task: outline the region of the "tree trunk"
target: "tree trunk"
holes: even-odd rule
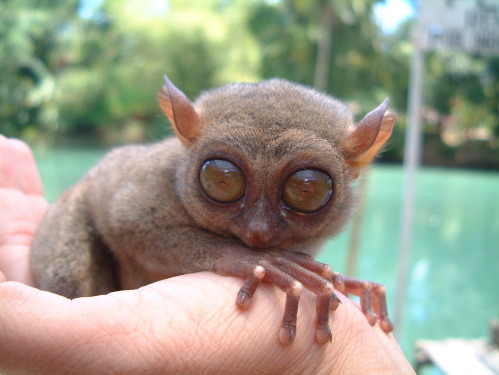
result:
[[[318,90],[324,91],[327,87],[330,66],[331,54],[331,44],[333,28],[333,15],[332,6],[330,3],[331,0],[325,0],[320,8],[321,13],[320,16],[320,37],[318,45],[315,70],[314,85]]]

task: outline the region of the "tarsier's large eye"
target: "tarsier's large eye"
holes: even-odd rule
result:
[[[206,195],[215,201],[222,203],[231,203],[237,201],[245,195],[246,183],[245,178],[241,170],[234,164],[226,160],[220,159],[213,159],[205,162],[202,166],[200,172],[200,181],[202,189]]]
[[[284,184],[283,189],[282,198],[285,204],[292,209],[298,212],[305,213],[310,213],[318,210],[324,206],[329,200],[333,192],[333,186],[332,179],[325,173],[319,170],[309,169],[311,170],[302,170],[295,172],[288,177]]]

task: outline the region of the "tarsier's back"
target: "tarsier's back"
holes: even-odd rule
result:
[[[339,304],[333,288],[346,292],[364,293],[362,301],[366,316],[372,325],[378,319],[385,330],[392,329],[387,317],[383,288],[379,285],[342,277],[332,272],[330,267],[316,262],[311,258],[326,239],[340,231],[348,220],[355,200],[351,183],[389,137],[396,117],[386,110],[388,100],[371,112],[355,127],[349,108],[337,100],[309,88],[282,80],[273,80],[252,84],[235,84],[205,92],[193,105],[168,79],[157,96],[179,139],[168,140],[148,146],[127,147],[114,151],[53,206],[47,215],[34,242],[32,265],[40,287],[73,297],[103,293],[122,288],[133,288],[171,276],[206,270],[247,278],[236,300],[239,306],[246,308],[260,281],[272,282],[287,293],[287,303],[280,336],[282,344],[288,344],[294,340],[298,300],[303,285],[318,295],[317,341],[325,344],[331,337],[328,324],[329,311]],[[375,300],[377,319],[370,307],[371,295]]]

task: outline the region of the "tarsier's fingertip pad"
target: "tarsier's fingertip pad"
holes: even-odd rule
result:
[[[256,278],[260,280],[262,280],[265,275],[265,268],[262,266],[259,265],[255,267],[253,271],[253,276]]]
[[[292,326],[286,325],[288,326],[283,326],[280,328],[279,335],[279,340],[282,345],[287,346],[291,344],[295,339],[296,335],[296,326]]]
[[[299,297],[301,294],[303,290],[303,286],[300,282],[296,281],[295,281],[289,291],[289,292],[292,296]]]
[[[236,305],[240,308],[244,310],[248,309],[250,305],[251,299],[251,297],[246,293],[242,291],[239,291],[236,298]]]
[[[341,303],[341,301],[338,296],[334,293],[331,296],[330,309],[331,311],[335,311],[338,308]]]
[[[389,319],[385,319],[380,322],[380,325],[382,329],[385,333],[390,333],[393,329],[394,328],[392,323]]]
[[[368,322],[371,326],[374,326],[376,324],[377,320],[378,319],[376,314],[371,310],[368,310],[364,312],[364,314]]]
[[[316,329],[316,340],[319,345],[324,345],[328,343],[332,342],[332,334],[329,325],[323,325],[325,326],[321,326]]]
[[[335,290],[333,283],[328,281],[324,285],[324,291],[323,291],[325,295],[330,295],[334,294],[334,290]]]
[[[333,275],[333,270],[331,266],[327,265],[326,265],[321,273],[321,277],[322,276],[326,279],[331,279]]]

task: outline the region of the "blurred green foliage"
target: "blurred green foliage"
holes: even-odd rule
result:
[[[0,0],[0,133],[21,137],[33,143],[46,144],[72,139],[85,143],[113,144],[155,139],[167,133],[166,121],[157,104],[155,96],[163,81],[164,73],[193,100],[202,90],[233,81],[252,81],[278,76],[312,86],[317,83],[316,74],[321,63],[327,65],[327,75],[318,82],[324,90],[350,103],[360,117],[388,96],[392,98],[391,106],[399,115],[399,125],[385,159],[401,160],[405,125],[409,67],[412,48],[410,40],[411,21],[404,23],[394,34],[383,35],[373,20],[373,6],[378,0],[176,0],[70,0],[63,2],[44,0]],[[426,106],[438,114],[436,121],[428,121],[428,133],[439,134],[445,129],[445,118],[454,115],[453,127],[470,134],[469,129],[488,129],[488,146],[497,146],[499,133],[498,110],[499,59],[457,55],[430,54],[427,59]],[[321,54],[321,35],[326,32],[331,38],[330,49]]]

